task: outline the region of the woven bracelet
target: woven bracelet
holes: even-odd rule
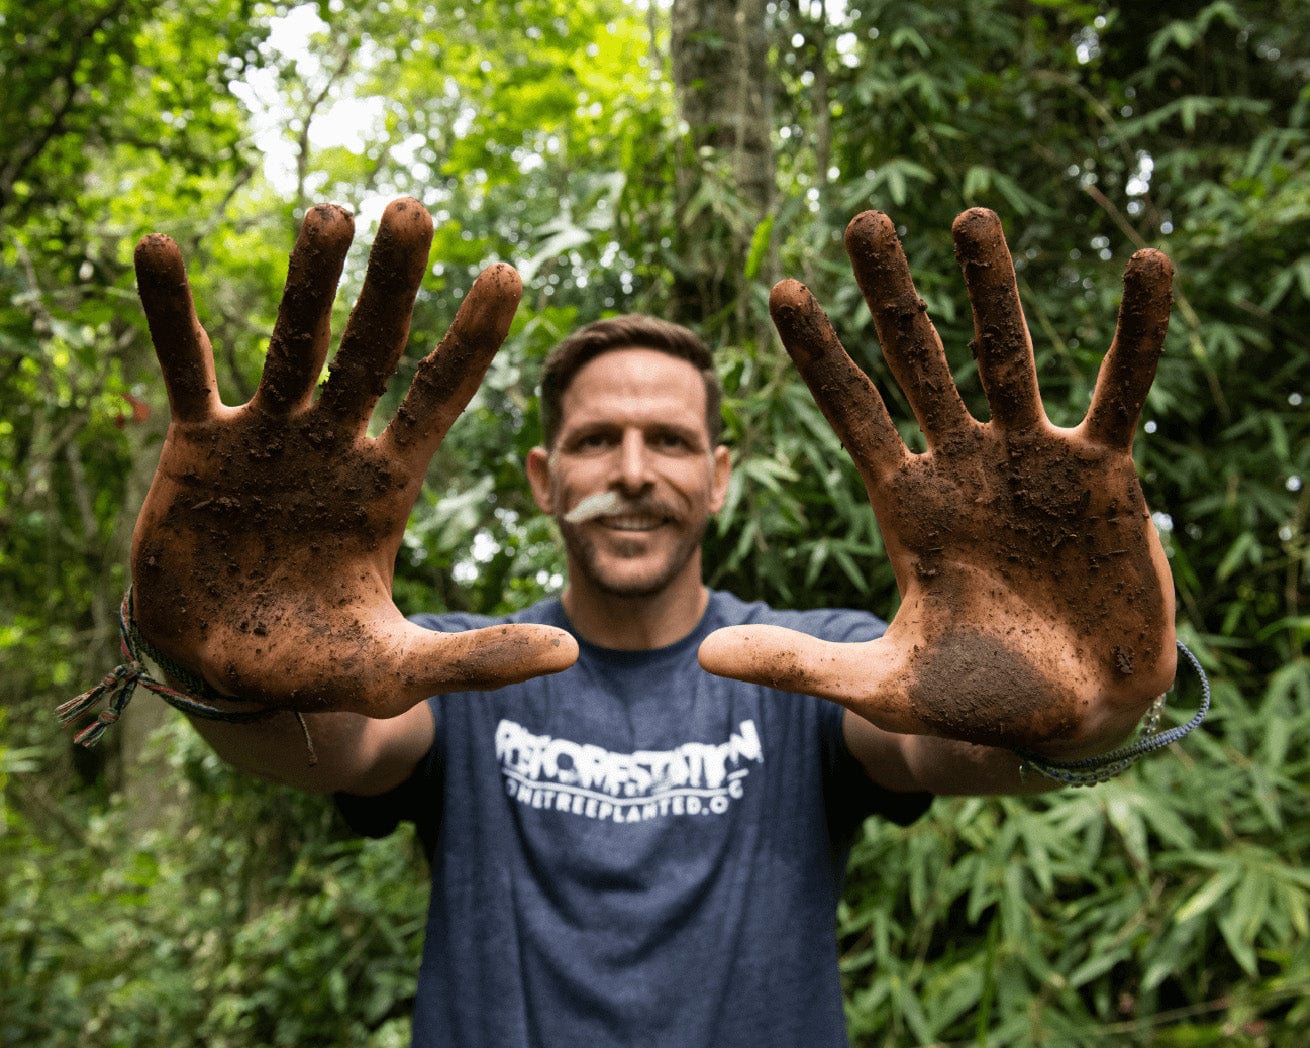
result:
[[[119,719],[138,686],[154,693],[183,713],[203,719],[232,723],[253,723],[276,715],[280,710],[268,707],[246,710],[220,709],[186,693],[170,687],[153,676],[140,657],[142,653],[156,663],[170,680],[176,681],[193,693],[202,695],[209,699],[226,700],[195,673],[179,665],[149,645],[140,635],[133,617],[132,591],[129,587],[121,603],[119,623],[120,648],[124,661],[102,679],[100,683],[58,707],[56,713],[62,724],[67,724],[89,713],[97,704],[107,700],[107,704],[92,721],[81,728],[74,737],[75,743],[87,747],[95,745],[109,727]]]
[[[1157,698],[1150,708],[1139,739],[1132,743],[1098,756],[1065,761],[1044,758],[1030,752],[1015,750],[1022,762],[1020,769],[1021,775],[1032,769],[1051,779],[1073,786],[1092,786],[1119,775],[1146,754],[1156,751],[1182,739],[1200,725],[1209,711],[1211,703],[1210,682],[1198,659],[1180,640],[1177,646],[1199,678],[1202,694],[1200,708],[1187,723],[1161,732],[1156,731],[1168,692]]]

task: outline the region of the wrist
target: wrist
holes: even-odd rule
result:
[[[1141,720],[1137,740],[1096,755],[1071,758],[1052,758],[1029,751],[1014,750],[1021,760],[1020,773],[1023,777],[1033,770],[1050,779],[1074,786],[1092,786],[1121,774],[1143,756],[1180,740],[1201,724],[1210,708],[1211,696],[1209,680],[1195,655],[1180,641],[1176,641],[1177,649],[1199,678],[1202,694],[1199,710],[1187,723],[1162,732],[1158,731],[1168,693],[1164,693],[1152,702]],[[1178,687],[1176,681],[1170,691]]]
[[[157,651],[142,638],[133,617],[133,594],[129,587],[120,606],[119,631],[122,662],[95,686],[58,707],[56,712],[61,722],[66,724],[84,715],[102,702],[107,703],[94,720],[82,727],[74,737],[74,742],[87,747],[95,745],[107,729],[120,718],[138,686],[153,692],[183,713],[204,719],[247,724],[273,716],[279,711],[273,708],[232,699],[217,692],[198,674]],[[157,664],[168,681],[182,688],[171,687],[151,674],[144,657]]]

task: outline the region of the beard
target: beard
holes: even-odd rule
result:
[[[681,530],[679,539],[664,555],[662,561],[636,576],[622,570],[621,562],[624,558],[640,556],[649,546],[645,540],[609,539],[608,551],[602,552],[596,539],[583,524],[571,522],[561,516],[558,521],[572,571],[600,592],[612,597],[631,598],[648,598],[659,594],[678,578],[700,549],[708,518],[685,530]],[[639,499],[628,504],[629,509],[666,515],[665,507],[648,504]],[[686,528],[686,522],[675,520],[675,527]]]

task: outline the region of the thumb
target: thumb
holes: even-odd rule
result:
[[[411,624],[413,632],[408,636],[402,664],[406,690],[422,691],[421,697],[457,691],[492,690],[540,675],[559,672],[573,665],[578,655],[578,646],[573,636],[564,630],[543,625],[503,624],[457,633],[436,632]]]
[[[870,698],[883,692],[882,683],[886,676],[878,640],[854,643],[824,641],[801,632],[777,626],[763,625],[742,625],[715,630],[703,641],[699,651],[699,660],[702,667],[711,673],[777,689],[829,699],[864,713]]]
[[[698,653],[701,666],[711,673],[777,689],[831,700],[886,731],[923,733],[926,728],[911,706],[904,682],[908,677],[904,650],[886,637],[863,642],[831,642],[779,626],[745,625],[715,630],[703,641]]]

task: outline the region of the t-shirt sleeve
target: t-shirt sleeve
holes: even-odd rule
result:
[[[826,779],[827,805],[833,841],[844,841],[870,816],[877,816],[900,826],[908,826],[922,816],[931,805],[933,795],[926,792],[900,792],[890,790],[874,782],[846,745],[842,725],[844,709],[836,704],[826,702],[820,712],[828,770]]]

